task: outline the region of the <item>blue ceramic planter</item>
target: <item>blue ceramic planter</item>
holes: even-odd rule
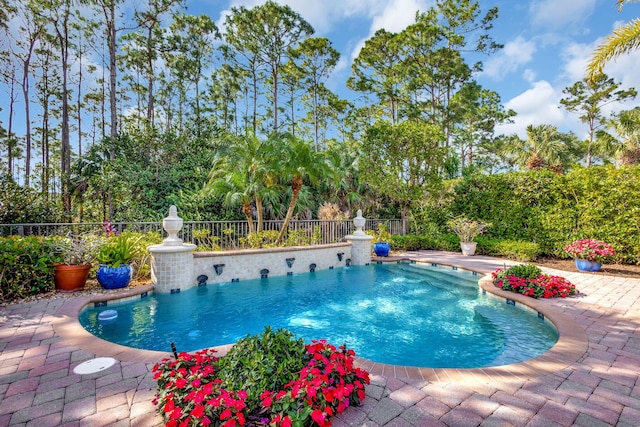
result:
[[[101,286],[105,289],[117,289],[126,287],[129,283],[132,276],[132,269],[130,265],[122,265],[119,267],[110,267],[101,263],[96,274],[96,277]]]
[[[579,271],[592,272],[596,272],[600,270],[602,266],[602,264],[598,262],[580,259],[575,258],[577,259],[574,259],[576,266],[577,267]]]
[[[375,242],[373,248],[374,252],[376,256],[383,257],[387,257],[389,253],[390,249],[390,244],[386,242]]]

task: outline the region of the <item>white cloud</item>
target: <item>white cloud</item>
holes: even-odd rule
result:
[[[572,0],[568,1],[548,0],[538,0],[530,3],[529,12],[531,17],[531,21],[534,26],[558,30],[584,30],[582,25],[593,13],[597,0]]]
[[[378,30],[383,28],[388,31],[393,32],[399,32],[415,21],[416,12],[429,9],[433,2],[429,0],[397,0],[387,1],[377,0],[369,3],[370,9],[371,24],[368,36],[358,41],[355,45],[350,58],[355,59],[364,45],[365,41],[373,35]],[[381,4],[385,7],[380,8]]]
[[[496,134],[501,134],[510,135],[515,133],[522,138],[526,138],[526,129],[528,125],[532,125],[549,124],[561,127],[565,120],[565,116],[564,111],[559,108],[559,92],[546,81],[539,81],[532,84],[532,87],[521,94],[508,101],[505,105],[505,109],[511,109],[517,112],[517,116],[513,118],[514,123],[502,125],[496,128]]]
[[[486,61],[483,73],[495,80],[501,80],[508,74],[516,70],[521,66],[528,63],[532,60],[533,55],[536,51],[536,47],[535,43],[520,36],[505,44],[504,48],[497,54]]]
[[[567,45],[563,52],[562,57],[566,58],[566,62],[562,65],[563,77],[567,80],[568,84],[572,84],[583,79],[585,75],[585,71],[590,57],[597,43],[589,45],[589,44],[572,43]]]
[[[602,42],[603,38],[599,38],[591,44],[582,44],[574,43],[567,46],[562,54],[567,60],[562,66],[563,74],[563,78],[565,86],[570,86],[584,78],[586,67],[595,48]],[[640,89],[640,75],[637,71],[637,66],[640,62],[640,49],[627,55],[623,55],[614,61],[610,61],[604,68],[604,72],[616,82],[621,84],[621,88],[625,89],[632,88]],[[623,110],[633,108],[630,101],[622,103],[617,102],[609,104],[603,108],[605,114],[609,114]]]
[[[415,21],[415,15],[417,11],[426,9],[427,1],[417,0],[394,0],[389,2],[381,13],[373,18],[370,30],[370,35],[374,34],[376,30],[383,28],[391,32],[399,32]]]
[[[383,0],[376,0],[372,1],[362,0],[326,0],[322,1],[312,0],[276,0],[277,3],[287,5],[293,10],[298,13],[307,21],[312,25],[318,34],[325,34],[333,30],[338,26],[346,19],[351,19],[358,16],[367,17],[373,17],[383,9],[387,2]],[[222,11],[217,23],[221,28],[225,17],[229,14],[232,7],[240,7],[251,8],[265,3],[267,0],[233,0],[230,4],[227,10]]]
[[[525,69],[522,75],[525,81],[529,82],[530,84],[534,83],[537,78],[537,72],[529,68],[528,68],[526,69]]]

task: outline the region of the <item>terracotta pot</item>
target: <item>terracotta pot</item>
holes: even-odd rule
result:
[[[57,291],[64,292],[70,292],[84,289],[91,267],[91,264],[83,265],[76,265],[56,264],[54,272],[54,280]]]

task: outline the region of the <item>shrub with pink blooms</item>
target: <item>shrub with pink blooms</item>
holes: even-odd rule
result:
[[[565,251],[574,258],[603,263],[614,255],[616,254],[611,244],[604,242],[591,239],[586,239],[575,241],[565,247]]]
[[[579,293],[575,286],[565,278],[558,276],[553,276],[542,274],[539,268],[535,266],[526,264],[513,266],[509,268],[499,269],[492,273],[495,286],[504,290],[518,293],[535,298],[542,298],[565,297]]]
[[[232,356],[233,363],[220,363],[228,356],[217,358],[213,349],[207,349],[191,354],[182,352],[174,359],[168,357],[153,367],[154,378],[157,382],[157,394],[154,402],[165,420],[167,426],[292,426],[331,426],[330,417],[360,403],[365,397],[364,385],[369,383],[368,372],[354,366],[355,353],[344,346],[337,348],[323,340],[303,345],[303,354],[298,351],[301,340],[296,340],[290,332],[285,330],[272,331],[267,327],[262,335],[246,337],[238,342],[242,346],[245,339],[251,346],[269,344],[271,348],[265,349],[267,370],[272,362],[279,370],[287,364],[291,370],[296,364],[291,359],[298,359],[303,368],[296,372],[278,372],[280,379],[292,377],[285,385],[274,381],[265,373],[265,378],[256,378],[252,360],[264,360],[260,354],[254,359],[245,352],[237,357]],[[245,382],[242,390],[235,386],[243,378]],[[276,389],[262,388],[265,383],[275,385]],[[269,360],[272,354],[280,354],[279,359]],[[290,346],[290,351],[283,351],[282,344]]]

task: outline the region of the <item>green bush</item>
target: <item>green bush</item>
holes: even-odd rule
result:
[[[518,265],[512,266],[500,272],[500,274],[504,274],[504,276],[510,275],[514,276],[518,278],[527,279],[534,279],[540,276],[542,273],[539,267],[529,264],[520,264]]]
[[[425,250],[459,251],[460,247],[459,240],[455,234],[449,233],[443,233],[445,234],[427,235],[407,235],[403,236],[399,235],[392,235],[390,240],[391,248],[394,250],[404,251]]]
[[[257,232],[249,233],[246,237],[240,239],[242,247],[244,246],[255,249],[262,248],[268,248],[277,247],[276,243],[279,232],[275,230],[264,230]]]
[[[418,250],[427,249],[430,245],[431,241],[427,236],[415,235],[392,235],[389,242],[393,250],[404,251],[414,251]]]
[[[54,201],[49,201],[45,199],[39,191],[19,185],[5,175],[0,176],[0,193],[2,196],[2,203],[0,203],[0,224],[36,223],[55,222],[59,220],[60,213],[59,208]]]
[[[132,263],[134,270],[134,280],[148,280],[151,276],[151,269],[150,254],[147,249],[149,246],[162,243],[163,238],[160,232],[150,232],[144,233],[124,231],[123,234],[130,234],[135,242],[134,248],[135,256],[131,263]]]
[[[23,237],[12,236],[5,238],[0,238],[0,299],[4,301],[16,298],[22,298],[35,295],[53,290],[53,278],[54,264],[61,261],[61,256],[55,252],[52,240],[35,236]]]
[[[248,335],[237,342],[225,357],[219,359],[216,369],[223,383],[223,387],[230,390],[245,390],[247,394],[247,405],[251,407],[258,406],[260,402],[260,394],[266,390],[282,390],[286,384],[298,378],[300,370],[307,364],[308,360],[305,344],[301,338],[296,338],[294,334],[287,330],[281,329],[274,331],[269,327],[265,327],[264,333],[257,335]]]

